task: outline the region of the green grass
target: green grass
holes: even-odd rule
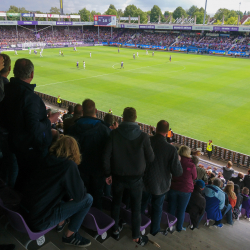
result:
[[[139,50],[139,56],[133,61],[132,54],[137,50],[121,48],[118,55],[117,48],[103,47],[86,47],[77,49],[77,53],[71,48],[63,49],[65,57],[59,56],[59,49],[50,49],[44,50],[42,58],[33,54],[29,56],[28,51],[20,51],[16,57],[13,52],[9,52],[13,66],[15,59],[22,57],[30,58],[35,66],[35,78],[33,82],[37,84],[36,90],[53,96],[60,95],[64,99],[80,103],[86,98],[90,98],[95,101],[98,109],[108,111],[110,107],[115,115],[121,115],[124,108],[128,106],[135,107],[138,113],[138,121],[155,126],[159,120],[164,119],[168,121],[173,131],[180,134],[204,141],[213,140],[214,144],[246,154],[250,154],[248,143],[250,139],[249,129],[250,125],[250,60],[209,56],[204,56],[156,51],[153,58],[150,51],[148,56],[143,50]],[[123,59],[125,69],[120,69],[120,63]],[[83,71],[82,60],[86,61],[86,69]],[[77,59],[80,63],[80,69],[75,68]],[[168,60],[171,53],[172,63]],[[92,52],[92,58],[89,57],[89,52]]]

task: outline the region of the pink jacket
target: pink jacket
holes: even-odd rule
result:
[[[191,158],[186,158],[188,157],[181,156],[181,163],[183,170],[183,174],[179,177],[174,177],[172,178],[171,189],[178,191],[187,193],[191,193],[193,192],[194,186],[193,182],[197,177],[197,173],[196,168]]]

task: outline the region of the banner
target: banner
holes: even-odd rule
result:
[[[213,26],[192,26],[192,30],[205,30],[212,31],[213,30]]]
[[[19,13],[7,13],[6,12],[7,16],[12,17],[20,17],[22,15]]]
[[[139,25],[139,29],[155,29],[155,25]]]
[[[48,14],[48,17],[53,18],[59,18],[59,14]]]
[[[38,25],[56,25],[56,21],[38,21]]]
[[[17,25],[17,21],[0,21],[0,25]]]
[[[139,28],[139,24],[120,24],[119,26],[118,24],[118,28],[120,25],[120,28],[131,28],[138,29]]]
[[[215,37],[219,37],[219,34],[217,33],[206,33],[206,36]]]
[[[241,26],[239,27],[239,31],[248,32],[250,31],[250,26],[245,26],[247,27]]]
[[[181,51],[184,52],[182,51],[187,51],[187,48],[185,47],[169,47],[170,50],[175,51]]]
[[[75,19],[80,19],[81,18],[80,15],[70,15],[70,18]]]
[[[35,17],[45,17],[46,19],[47,15],[48,14],[35,14]]]
[[[90,25],[94,25],[94,22],[73,22],[73,25],[78,26]]]
[[[6,13],[2,12],[0,12],[0,16],[3,17],[7,16],[6,15]]]
[[[213,30],[216,31],[239,31],[239,28],[237,27],[227,27],[217,26],[213,26]]]
[[[60,15],[60,18],[68,18],[69,20],[70,16],[71,15]]]
[[[58,21],[57,20],[56,25],[73,25],[73,22],[65,21]]]
[[[173,29],[176,30],[192,30],[192,26],[173,26]]]
[[[20,25],[38,25],[38,21],[18,21],[17,24]]]
[[[155,25],[155,29],[173,29],[173,25]]]
[[[24,17],[34,17],[34,14],[32,13],[33,14],[29,13],[21,13],[21,16]]]

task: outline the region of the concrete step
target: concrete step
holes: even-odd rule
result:
[[[55,246],[52,242],[50,242],[46,244],[40,248],[38,249],[41,250],[61,250],[59,248]]]
[[[163,239],[159,239],[159,237],[151,235],[151,234],[146,235],[148,236],[150,240],[155,242],[159,244],[161,248],[162,249],[175,250],[175,248],[171,246],[167,238],[167,237],[166,235],[166,239],[162,240]]]
[[[125,236],[123,237],[119,240],[119,243],[125,246],[129,249],[144,249],[149,245],[147,245],[144,247],[141,246],[134,242],[133,241],[131,237]]]
[[[125,245],[124,245],[118,241],[114,239],[111,237],[110,237],[101,244],[106,248],[110,250],[129,250],[129,248]]]
[[[167,242],[168,244],[168,245],[177,250],[183,250],[188,249],[193,250],[189,248],[185,246],[186,245],[182,243],[184,242],[181,242],[178,238],[173,235],[169,234],[166,236],[165,236],[160,233],[159,233],[154,237],[156,238],[163,241],[163,242]]]

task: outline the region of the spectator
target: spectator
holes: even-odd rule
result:
[[[204,170],[204,166],[201,164],[198,165],[199,161],[199,158],[198,157],[193,155],[192,158],[193,161],[196,167],[197,175],[197,180],[203,180],[207,185],[208,181],[208,177],[205,168]]]
[[[243,174],[239,172],[237,177],[233,177],[229,180],[231,181],[235,184],[239,185],[240,189],[241,190],[242,190],[244,186],[244,182],[243,181],[244,175]]]
[[[0,74],[0,102],[3,100],[4,96],[4,82],[2,77],[1,76]],[[0,72],[4,67],[4,57],[3,59],[2,55],[0,55]]]
[[[213,170],[212,171],[215,175],[216,177],[218,175],[218,171],[217,173],[218,168],[217,167],[213,167]]]
[[[69,118],[68,118],[64,120],[63,121],[64,134],[67,135],[68,131],[69,128],[75,124],[76,120],[78,120],[82,115],[82,105],[78,104],[74,107],[74,112],[73,117]]]
[[[11,60],[9,56],[5,54],[1,54],[2,58],[3,56],[4,62],[4,67],[0,72],[0,74],[2,77],[4,84],[8,84],[9,82],[9,80],[7,78],[11,70]]]
[[[183,174],[179,177],[173,177],[170,190],[168,194],[170,202],[170,214],[171,214],[177,217],[177,231],[179,232],[187,230],[183,226],[186,208],[187,206],[194,188],[194,181],[197,177],[197,172],[194,164],[191,158],[191,149],[186,146],[181,146],[178,153],[181,157],[181,163],[183,170]]]
[[[242,203],[242,209],[243,207],[246,211],[246,217],[249,218],[250,218],[250,204],[249,189],[246,187],[244,187],[242,191],[243,202]]]
[[[238,219],[238,218],[240,214],[241,209],[243,200],[243,198],[240,192],[240,187],[236,184],[234,184],[234,191],[236,195],[237,199],[237,201],[233,211],[233,215],[234,219]]]
[[[215,221],[214,225],[215,225],[219,227],[223,227],[223,224],[221,223],[222,217],[223,219],[221,210],[224,208],[225,204],[225,196],[224,192],[220,189],[221,185],[221,181],[219,178],[215,178],[212,185],[207,185],[204,190],[206,202],[206,206],[207,218]]]
[[[227,166],[225,167],[223,167],[223,175],[226,181],[226,182],[230,180],[231,179],[233,174],[234,174],[234,170],[232,169],[232,165],[233,165],[231,161],[228,161]]]
[[[60,94],[57,99],[57,103],[60,108],[61,108],[62,104],[62,99],[61,101]]]
[[[92,204],[93,198],[88,194],[86,192],[83,181],[81,179],[77,165],[80,165],[81,157],[78,145],[75,139],[68,136],[64,136],[52,145],[49,151],[49,155],[36,168],[32,173],[28,184],[26,184],[23,190],[23,196],[22,205],[29,213],[25,216],[28,224],[33,231],[41,231],[54,226],[57,225],[57,231],[60,232],[64,229],[65,225],[69,222],[68,229],[62,239],[63,243],[79,247],[79,246],[84,247],[88,246],[92,243],[87,239],[83,238],[78,232],[84,218],[88,212]],[[67,196],[70,198],[65,202],[61,201]],[[70,216],[70,222],[67,220]]]
[[[190,215],[191,220],[193,225],[193,229],[198,227],[201,220],[202,219],[205,212],[206,205],[206,201],[202,194],[202,190],[204,190],[205,186],[205,182],[202,180],[198,180],[196,181],[195,182],[194,189],[190,199],[186,210]]]
[[[68,113],[63,115],[63,121],[69,118],[72,118],[73,117],[74,107],[73,105],[69,105],[68,109]]]
[[[248,187],[246,188],[250,189],[250,167],[248,170],[248,174],[246,175],[245,176],[243,181],[244,187]]]
[[[208,144],[207,145],[207,150],[206,148],[209,160],[211,159],[213,149],[213,145],[212,140],[209,140]]]
[[[228,196],[230,205],[232,206],[232,208],[233,210],[235,206],[237,201],[237,197],[234,191],[234,183],[232,181],[228,181],[226,187],[225,186],[224,191]]]
[[[104,120],[108,125],[109,123],[109,128],[112,130],[118,128],[119,125],[115,118],[115,116],[114,116],[110,113],[109,113],[105,115]]]
[[[51,147],[54,143],[55,145],[55,141],[56,143],[60,137],[59,131],[55,129],[51,129],[52,135],[52,140]]]
[[[45,157],[52,140],[51,127],[51,123],[54,123],[57,119],[59,115],[58,113],[52,114],[48,119],[47,117],[46,108],[41,98],[37,95],[34,92],[35,85],[30,84],[33,79],[34,73],[34,65],[30,60],[22,58],[16,61],[14,68],[14,78],[10,78],[10,83],[5,85],[5,98],[0,104],[0,121],[2,122],[2,126],[9,131],[10,150],[16,155],[19,169],[18,179],[21,186],[30,173],[29,169],[34,167],[41,158]]]
[[[174,142],[173,139],[173,132],[171,128],[170,128],[167,134],[167,142],[170,143]]]
[[[113,236],[117,239],[119,239],[119,234],[122,228],[119,222],[120,206],[124,189],[127,189],[130,195],[132,218],[132,236],[133,240],[142,246],[146,244],[148,240],[147,236],[140,236],[141,214],[141,203],[143,183],[142,177],[146,168],[146,161],[151,162],[154,160],[154,154],[150,143],[149,136],[145,133],[141,131],[139,125],[135,122],[137,117],[135,108],[124,108],[123,117],[123,121],[117,129],[113,130],[106,146],[104,157],[104,170],[107,184],[112,184],[113,197],[111,213],[112,218],[115,220],[115,224],[113,228]]]
[[[83,180],[88,191],[93,197],[94,201],[93,206],[99,209],[102,209],[102,202],[103,190],[105,182],[102,166],[103,166],[102,157],[104,150],[105,145],[108,139],[110,132],[107,124],[101,120],[96,118],[96,109],[95,102],[89,99],[85,99],[82,104],[82,108],[83,116],[76,121],[74,125],[69,128],[67,133],[75,138],[78,142],[80,146],[82,157],[82,161],[79,167],[80,173]]]
[[[211,172],[213,171],[207,171],[208,180],[208,184],[211,185],[215,177],[216,177],[214,173]]]
[[[184,173],[178,158],[178,154],[175,147],[170,144],[166,142],[166,136],[169,128],[169,124],[166,120],[162,120],[158,122],[156,129],[156,135],[150,137],[151,144],[155,155],[155,160],[151,163],[147,163],[147,167],[143,179],[145,188],[145,192],[143,192],[142,201],[142,213],[144,213],[151,198],[152,209],[150,233],[155,236],[160,230],[160,226],[162,211],[163,204],[165,197],[165,195],[170,188],[172,175],[177,177]]]

